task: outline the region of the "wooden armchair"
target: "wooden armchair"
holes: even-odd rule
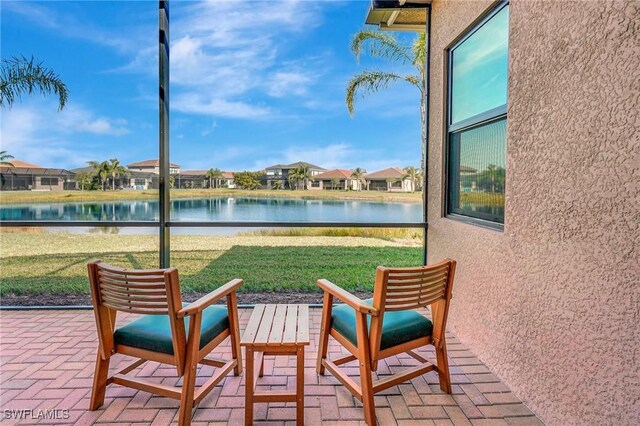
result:
[[[435,265],[415,268],[377,268],[373,299],[362,300],[325,279],[317,282],[324,291],[323,311],[317,361],[317,372],[323,376],[326,368],[363,404],[366,424],[376,425],[374,394],[388,388],[434,370],[438,371],[441,390],[451,394],[451,387],[446,348],[445,329],[454,276],[456,262],[448,259]],[[372,382],[372,372],[377,370],[377,361],[404,352],[419,361],[420,365],[376,382]],[[333,360],[327,359],[328,339],[330,335],[352,354]],[[359,361],[360,385],[342,371],[338,366],[355,360]],[[435,345],[437,367],[412,350],[428,344]],[[431,305],[432,321],[413,310]],[[333,306],[333,298],[341,299],[345,304]]]
[[[133,270],[117,268],[98,261],[88,263],[88,269],[99,342],[90,406],[90,410],[97,410],[104,402],[106,386],[113,383],[180,400],[179,425],[190,425],[193,408],[233,369],[236,376],[242,373],[236,291],[243,283],[239,278],[231,281],[191,304],[182,304],[178,274],[175,268],[152,270]],[[126,375],[147,361],[154,361],[176,366],[178,376],[184,376],[181,388],[146,381]],[[117,353],[140,358],[112,376],[108,377],[110,357]],[[228,361],[204,358],[227,337],[231,338],[232,359]],[[195,389],[197,364],[211,365],[219,369],[201,387]],[[115,330],[116,315],[118,311],[144,315]],[[227,300],[227,306],[211,306],[225,296]]]

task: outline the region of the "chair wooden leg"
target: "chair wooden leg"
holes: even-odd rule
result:
[[[110,358],[103,360],[100,355],[100,351],[98,351],[95,368],[92,391],[89,410],[94,411],[104,404],[105,394],[106,394],[107,380],[110,361]]]
[[[179,426],[190,426],[193,412],[195,383],[196,381],[199,345],[200,339],[201,321],[202,317],[200,312],[190,319],[190,324],[187,343],[187,349],[181,396],[178,422]]]
[[[329,331],[331,318],[331,312],[333,300],[333,297],[330,293],[326,292],[324,294],[321,327],[318,346],[318,352],[316,369],[318,374],[324,375],[325,369],[321,361],[326,358],[328,350]]]
[[[230,333],[231,346],[232,354],[232,358],[236,360],[237,364],[234,368],[234,375],[239,376],[242,372],[243,367],[242,364],[242,352],[240,347],[239,318],[237,308],[237,299],[235,291],[227,296],[227,302],[229,311]]]
[[[446,340],[445,342],[444,336],[441,341],[440,348],[436,347],[436,354],[437,366],[439,377],[439,381],[441,390],[449,394],[453,393],[452,392],[448,360],[446,345]]]
[[[366,314],[356,313],[356,327],[358,347],[358,356],[360,375],[360,381],[365,421],[369,426],[376,426],[376,420],[374,398],[371,365],[371,356],[369,344],[369,338],[367,330],[367,321]]]

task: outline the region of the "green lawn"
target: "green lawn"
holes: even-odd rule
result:
[[[316,280],[324,277],[349,290],[372,290],[376,265],[417,266],[421,260],[421,249],[417,247],[317,246],[233,246],[222,250],[176,251],[172,252],[172,265],[179,268],[183,293],[209,291],[233,278],[239,277],[246,280],[242,292],[317,292]],[[87,279],[86,264],[91,259],[99,258],[114,265],[137,268],[154,268],[157,263],[157,252],[116,252],[104,253],[87,251],[82,253],[65,253],[1,257],[0,262],[1,280],[0,295],[71,294],[89,294]]]

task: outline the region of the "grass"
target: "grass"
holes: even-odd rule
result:
[[[500,193],[494,193],[472,192],[466,193],[462,192],[460,195],[460,203],[467,205],[478,205],[494,207],[504,207],[504,194]]]
[[[409,243],[422,243],[423,233],[422,229],[404,228],[371,228],[351,227],[349,228],[272,228],[241,232],[240,235],[257,236],[315,236],[338,237],[353,237],[374,238],[391,241],[403,240]]]
[[[246,280],[241,292],[318,292],[315,282],[320,278],[326,278],[351,291],[372,289],[375,268],[380,264],[399,266],[414,266],[421,262],[421,248],[386,246],[388,247],[262,246],[234,246],[224,250],[172,251],[172,264],[180,270],[183,293],[210,291],[231,279],[238,277]],[[77,294],[89,294],[86,272],[86,263],[92,259],[99,258],[107,262],[124,267],[143,268],[154,268],[157,263],[157,253],[151,251],[98,253],[89,251],[80,253],[69,253],[3,257],[0,261],[2,280],[0,295]]]
[[[220,188],[222,189],[171,189],[171,199],[181,199],[215,197],[225,196],[240,197],[315,199],[364,200],[383,202],[399,202],[422,203],[422,193],[397,193],[370,191],[338,191],[324,190],[320,191],[300,190],[295,191],[285,190],[245,190]],[[0,205],[7,204],[34,203],[97,201],[153,200],[158,198],[158,190],[126,191],[4,191],[0,192]]]

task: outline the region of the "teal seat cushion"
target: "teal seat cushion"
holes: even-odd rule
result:
[[[423,337],[431,336],[433,328],[432,322],[424,316],[413,310],[406,311],[389,311],[384,313],[382,330],[381,345],[380,349],[382,350]],[[355,312],[353,308],[345,304],[338,304],[333,307],[331,319],[332,328],[336,330],[350,342],[357,347],[357,342]],[[372,305],[372,299],[367,299],[365,303]],[[368,316],[368,322],[369,328],[371,323],[371,316]]]
[[[173,355],[174,354],[173,339],[168,315],[145,315],[116,330],[114,334],[115,344],[125,345],[141,349]],[[199,348],[202,348],[216,337],[229,328],[229,321],[227,307],[214,305],[205,309],[202,314],[201,335]],[[189,322],[189,317],[185,317],[185,330],[188,334]]]

